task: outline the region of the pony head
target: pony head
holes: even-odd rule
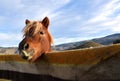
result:
[[[53,40],[51,35],[48,30],[49,22],[49,21],[48,17],[46,17],[41,21],[31,21],[27,19],[26,19],[25,23],[26,25],[23,30],[24,35],[22,36],[24,37],[22,41],[19,43],[19,48],[18,46],[19,53],[23,58],[32,62],[34,61],[43,54],[51,51],[51,46],[52,40]]]

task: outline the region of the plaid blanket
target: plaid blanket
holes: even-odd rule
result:
[[[84,49],[76,50],[72,50],[60,52],[52,52],[44,55],[40,57],[38,61],[31,63],[27,61],[22,59],[19,55],[11,54],[12,55],[3,54],[5,55],[0,55],[0,81],[40,81],[74,81],[99,80],[120,80],[120,69],[118,72],[117,70],[116,68],[120,68],[120,56],[119,58],[120,52],[120,45],[109,45],[111,46],[106,46],[95,48]],[[108,68],[112,68],[109,70],[105,68],[109,65],[110,67]],[[111,62],[116,62],[112,64],[110,65]],[[111,70],[114,70],[114,71],[115,72],[111,72]],[[113,59],[116,58],[115,60],[110,60]],[[115,63],[118,63],[117,66]],[[111,74],[114,73],[115,75]]]

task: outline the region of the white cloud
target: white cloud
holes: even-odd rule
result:
[[[110,2],[100,6],[99,8],[98,6],[98,8],[93,14],[96,16],[92,16],[94,17],[90,19],[89,22],[89,23],[93,23],[105,21],[109,20],[111,15],[114,15],[114,12],[118,9],[120,9],[120,2],[117,2],[120,0],[111,0]]]
[[[54,40],[55,44],[55,45],[64,44],[62,43],[67,43],[75,41],[77,41],[78,39],[79,42],[81,38],[79,38],[79,41],[78,38],[70,38],[64,37],[62,38],[57,38]],[[76,39],[77,39],[77,40],[76,40]]]
[[[8,42],[9,39],[14,40],[20,40],[21,38],[20,37],[21,35],[20,34],[8,33],[0,33],[0,37],[3,39],[1,39],[2,41],[7,40]]]
[[[24,14],[27,13],[27,15],[32,15],[32,18],[35,19],[39,19],[44,17],[45,16],[49,16],[53,18],[54,18],[54,15],[51,14],[55,14],[56,16],[57,12],[53,12],[56,10],[69,3],[71,1],[69,0],[48,0],[50,1],[46,0],[38,1],[40,0],[37,1],[33,1],[35,2],[31,1],[27,2],[29,1],[25,2],[23,0],[23,5],[24,5],[22,13],[23,11]]]
[[[90,32],[94,34],[96,34],[103,31],[107,30],[109,30],[105,32],[108,32],[110,30],[113,34],[113,32],[115,33],[120,32],[119,28],[120,30],[120,23],[119,25],[120,18],[120,14],[115,12],[120,10],[120,4],[119,0],[111,0],[111,1],[105,4],[99,6],[97,10],[94,10],[96,11],[92,13],[92,17],[85,22],[84,21],[83,25],[80,26],[82,26],[80,30],[80,31],[84,31],[87,32],[85,33]],[[76,31],[78,31],[77,29]],[[88,33],[89,35],[90,33]]]
[[[21,36],[22,38],[21,34],[9,33],[0,33],[0,38],[1,36],[0,42],[0,46],[7,47],[14,46],[18,46],[18,44],[20,41],[21,40],[22,40]]]
[[[4,11],[12,11],[12,12],[17,10],[18,12],[18,9],[23,8],[24,5],[21,3],[21,0],[1,0],[0,3],[0,8]]]

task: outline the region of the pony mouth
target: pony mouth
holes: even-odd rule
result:
[[[29,51],[22,50],[20,55],[24,58],[23,59],[31,60],[33,56],[34,52],[34,50],[32,49]]]

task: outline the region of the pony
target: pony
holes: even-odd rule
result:
[[[51,51],[51,44],[53,44],[53,39],[49,31],[48,32],[48,28],[50,21],[49,23],[49,19],[50,18],[46,17],[41,21],[31,21],[27,19],[26,20],[25,22],[26,26],[24,27],[23,32],[24,33],[23,36],[24,38],[23,39],[19,44],[18,49],[19,53],[22,57],[22,58],[27,60],[31,62],[33,62],[37,60],[41,55],[47,53]]]

